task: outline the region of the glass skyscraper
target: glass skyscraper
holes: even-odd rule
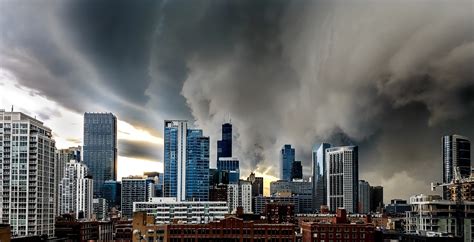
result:
[[[209,197],[209,137],[203,137],[202,130],[196,129],[188,129],[187,134],[187,144],[186,149],[187,153],[186,172],[186,200],[197,201],[208,201]]]
[[[222,140],[218,140],[217,143],[217,148],[218,146],[217,153],[217,161],[218,161],[220,157],[232,157],[232,124],[228,123],[224,123],[222,126]]]
[[[470,176],[471,171],[470,148],[470,140],[466,137],[458,135],[451,135],[442,137],[443,170],[443,183],[450,183],[454,178],[454,174],[458,170],[460,177],[458,178],[465,178]],[[444,200],[449,198],[449,193],[446,187],[443,187],[443,196]]]
[[[204,137],[201,130],[187,128],[187,121],[181,120],[165,120],[165,126],[164,131],[165,135],[164,144],[164,197],[176,197],[178,201],[191,200],[208,200],[209,194],[209,137]]]
[[[326,163],[325,150],[331,147],[331,145],[327,143],[322,143],[313,146],[312,155],[312,173],[313,179],[312,177],[313,187],[313,210],[315,211],[319,210],[321,205],[327,205],[327,193],[326,191],[327,187]]]
[[[290,146],[292,145],[286,144],[285,144],[281,150],[280,157],[280,179],[283,180],[291,181],[292,169],[293,162],[295,161],[295,149]]]
[[[94,183],[94,197],[102,197],[102,190],[104,181],[109,180],[116,180],[117,148],[117,118],[111,113],[84,113],[84,134],[83,159],[89,170],[89,174],[92,175]]]

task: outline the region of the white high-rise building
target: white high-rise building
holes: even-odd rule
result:
[[[92,177],[88,176],[88,167],[83,163],[72,160],[65,165],[64,174],[59,186],[60,206],[60,214],[74,213],[76,218],[81,219],[91,219],[93,212],[93,182]]]
[[[81,160],[81,146],[76,146],[78,147],[68,147],[70,148],[56,150],[55,172],[56,186],[56,190],[59,191],[59,186],[63,177],[64,177],[64,172],[67,162],[68,164],[71,160],[75,160],[78,162],[82,161]],[[61,208],[60,203],[60,195],[57,195],[56,207],[57,213],[56,215],[58,216],[61,214],[60,211]]]
[[[356,213],[358,208],[358,146],[345,146],[326,149],[327,181],[327,205],[331,211],[336,211],[337,208],[344,208],[351,213]]]
[[[164,197],[176,197],[178,201],[186,200],[186,172],[187,150],[187,120],[165,120],[164,137],[165,135],[164,144]]]
[[[366,214],[370,212],[370,185],[367,181],[363,180],[360,180],[359,183],[359,196],[358,201],[359,205],[358,209],[358,213],[361,213]]]
[[[227,184],[227,202],[229,209],[229,213],[236,213],[239,206],[243,208],[243,213],[252,213],[252,184],[248,181],[240,180],[238,184]]]
[[[54,220],[56,212],[55,205],[56,201],[55,160],[55,142],[52,137],[52,131],[40,121],[20,112],[6,112],[0,109],[0,211],[1,223],[10,224],[13,237],[21,237],[31,235],[44,235],[54,236]]]

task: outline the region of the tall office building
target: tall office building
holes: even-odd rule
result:
[[[443,169],[443,183],[450,183],[454,178],[454,174],[458,171],[461,178],[466,178],[470,176],[471,171],[470,148],[470,140],[466,137],[458,135],[450,135],[442,138]],[[443,199],[448,200],[449,198],[449,192],[447,187],[443,187]]]
[[[81,162],[81,146],[76,146],[78,147],[68,147],[70,148],[56,150],[55,176],[56,181],[56,191],[59,191],[59,185],[61,181],[64,176],[64,170],[66,166],[66,164],[73,160],[78,161],[76,162]],[[56,208],[57,212],[56,214],[58,217],[61,213],[60,212],[60,205],[59,207],[60,201],[59,202],[60,197],[58,194],[56,201]]]
[[[165,197],[176,197],[177,201],[192,200],[201,201],[208,200],[209,194],[209,138],[202,135],[202,130],[196,129],[188,129],[187,121],[181,120],[165,120],[165,124],[164,131],[165,135],[164,146],[164,186],[163,191]]]
[[[303,174],[301,161],[294,161],[292,164],[292,169],[291,180],[296,179],[303,179]]]
[[[89,174],[93,177],[94,183],[94,197],[102,197],[103,183],[108,180],[116,180],[117,150],[117,118],[111,113],[84,113],[84,134],[83,159],[89,170]]]
[[[1,223],[10,224],[12,237],[18,237],[30,235],[47,235],[52,236],[54,232],[54,226],[56,194],[55,159],[55,142],[52,137],[52,131],[40,121],[20,112],[6,112],[0,109],[0,211]]]
[[[331,148],[331,145],[327,143],[321,143],[313,146],[312,153],[312,171],[313,193],[313,211],[319,211],[321,205],[327,205],[327,181],[326,162],[326,158],[325,153],[326,149]]]
[[[255,196],[263,195],[264,185],[263,177],[257,177],[256,178],[255,173],[252,172],[247,179],[247,181],[250,181],[252,186],[252,197],[257,197]]]
[[[185,200],[186,192],[185,182],[186,180],[186,168],[187,154],[186,150],[187,140],[187,121],[183,120],[165,120],[164,125],[164,197],[176,197],[178,201]]]
[[[383,197],[383,187],[381,186],[370,186],[370,211],[373,212],[379,212],[384,208]]]
[[[133,202],[147,202],[153,195],[153,190],[154,180],[150,178],[138,177],[131,176],[122,178],[121,195],[121,201],[122,215],[129,218],[133,215]]]
[[[232,157],[232,124],[230,123],[224,123],[222,126],[222,140],[218,140],[217,143],[217,161],[218,161],[220,157]]]
[[[66,166],[64,170],[64,175],[60,183],[59,188],[60,204],[59,202],[60,210],[60,214],[74,214],[76,219],[91,219],[93,212],[93,182],[92,177],[88,176],[88,169],[85,164],[78,162],[75,160],[71,160]]]
[[[336,211],[337,208],[345,208],[348,212],[357,213],[358,203],[358,146],[344,146],[342,147],[326,148],[327,178],[327,205],[331,211]]]
[[[218,161],[217,162],[217,168],[218,172],[227,172],[228,174],[229,183],[237,183],[240,179],[240,173],[239,162],[238,158],[232,157],[220,157]]]
[[[202,130],[196,129],[188,129],[187,134],[187,146],[186,181],[186,200],[193,201],[208,201],[209,199],[209,137],[203,137]]]
[[[358,211],[359,213],[368,214],[370,211],[370,185],[367,181],[363,180],[360,180],[359,183],[359,199],[358,197],[359,204]]]
[[[292,166],[294,161],[295,161],[295,149],[290,146],[292,145],[286,144],[285,144],[281,150],[280,157],[280,179],[283,180],[291,181]]]

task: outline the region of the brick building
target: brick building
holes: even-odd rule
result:
[[[133,227],[134,234],[133,241],[139,241],[144,238],[161,241],[178,242],[202,242],[219,241],[252,242],[291,242],[295,241],[295,230],[293,224],[274,224],[260,223],[252,221],[247,221],[231,216],[219,221],[214,221],[207,224],[154,224],[153,217],[149,216],[142,212],[137,212],[134,214]]]
[[[338,209],[335,217],[329,222],[303,222],[301,225],[302,231],[303,241],[308,242],[336,241],[347,242],[351,241],[364,242],[371,242],[375,241],[374,235],[375,231],[374,225],[367,223],[350,223],[347,217],[346,211],[343,209]]]

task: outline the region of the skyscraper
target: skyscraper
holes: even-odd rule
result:
[[[121,198],[121,183],[120,181],[108,180],[109,181],[104,181],[103,190],[103,197],[106,201],[107,207],[110,208],[114,207],[119,208],[120,208]]]
[[[283,180],[291,181],[291,175],[293,162],[295,161],[295,149],[290,146],[292,145],[286,144],[285,144],[281,150],[280,157],[280,179]]]
[[[218,140],[217,143],[217,161],[218,161],[220,157],[232,157],[232,124],[230,123],[224,123],[222,126],[222,140]]]
[[[303,179],[303,174],[301,161],[294,161],[292,164],[292,171],[291,180],[296,179]]]
[[[313,187],[313,211],[319,211],[321,205],[327,205],[327,181],[326,162],[325,150],[329,148],[332,146],[327,143],[322,143],[313,146],[312,153],[312,173],[313,179],[312,177]]]
[[[176,197],[177,201],[192,200],[199,200],[201,201],[208,200],[209,194],[209,138],[202,135],[202,130],[196,129],[188,129],[187,125],[187,121],[181,120],[165,120],[164,159],[164,197]]]
[[[117,148],[117,118],[111,113],[84,113],[84,134],[83,159],[89,170],[89,174],[93,177],[94,183],[94,197],[102,197],[102,190],[104,181],[109,180],[116,180]]]
[[[359,205],[358,212],[366,214],[370,212],[370,185],[367,181],[363,180],[360,180],[359,183],[359,199],[358,197]]]
[[[61,181],[64,176],[64,170],[66,166],[66,164],[73,160],[78,161],[76,162],[81,162],[81,148],[82,147],[79,146],[75,147],[70,147],[66,149],[64,149],[56,150],[55,174],[56,184],[56,191],[59,191],[59,186]],[[59,202],[60,197],[58,194],[56,204],[57,204],[56,208],[57,212],[56,214],[58,217],[61,213],[60,212],[60,205],[59,207],[60,201]]]
[[[187,121],[183,120],[165,120],[164,127],[164,197],[176,197],[178,201],[185,200],[186,192],[185,188],[186,174],[186,164],[187,156],[186,158],[187,132]]]
[[[91,219],[93,211],[93,182],[92,177],[88,176],[88,169],[85,164],[76,161],[76,160],[72,160],[65,165],[64,174],[59,186],[60,206],[60,214],[64,214],[73,213],[77,219]]]
[[[384,206],[383,199],[383,187],[381,186],[370,186],[370,211],[373,212],[377,212],[381,210]]]
[[[40,121],[20,112],[6,112],[0,109],[0,211],[1,223],[11,225],[12,237],[32,235],[47,235],[52,236],[54,232],[54,220],[56,212],[55,206],[56,200],[56,185],[57,181],[55,175],[55,142],[52,137],[52,131]]]
[[[450,183],[454,178],[455,172],[459,172],[460,178],[464,178],[469,177],[471,171],[470,148],[470,140],[466,137],[458,135],[451,135],[449,136],[444,136],[442,139],[443,167],[443,183]],[[449,192],[447,187],[443,187],[443,199],[449,199]]]
[[[186,181],[186,199],[192,201],[208,201],[209,197],[209,137],[203,137],[202,130],[196,129],[188,129],[187,140],[187,146]]]
[[[358,204],[358,146],[344,146],[342,147],[326,148],[327,176],[327,205],[331,211],[336,211],[337,208],[343,207],[349,212],[353,213],[357,212]]]

